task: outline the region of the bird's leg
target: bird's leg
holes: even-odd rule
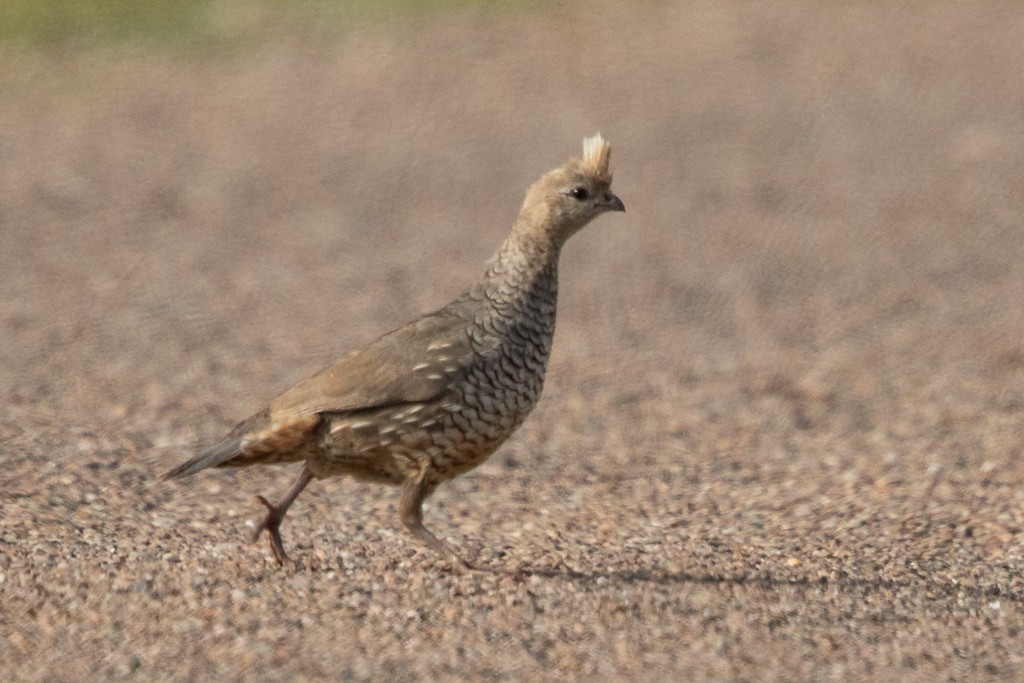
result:
[[[305,487],[313,480],[314,475],[305,467],[286,495],[276,506],[271,504],[266,498],[261,495],[256,496],[255,500],[267,508],[268,512],[263,521],[257,526],[252,538],[255,543],[265,529],[268,533],[270,546],[276,561],[279,565],[283,565],[288,558],[284,550],[279,528],[288,509]]]
[[[452,564],[453,569],[458,573],[462,573],[467,570],[474,571],[474,567],[460,557],[452,547],[432,534],[422,523],[422,504],[429,492],[422,482],[411,478],[404,483],[400,503],[400,518],[404,526],[416,539],[425,544]]]

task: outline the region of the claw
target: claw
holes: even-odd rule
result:
[[[257,542],[263,531],[267,531],[271,550],[278,565],[282,565],[289,559],[284,550],[279,528],[283,518],[282,510],[273,505],[262,495],[258,495],[253,499],[267,508],[268,512],[264,519],[256,528],[252,536],[252,542]]]
[[[471,576],[486,573],[483,569],[477,567],[456,555],[452,554],[449,560],[452,573],[457,576]]]
[[[265,529],[268,533],[270,547],[277,564],[281,565],[290,560],[284,550],[280,532],[280,526],[287,511],[297,497],[314,477],[308,470],[304,469],[287,494],[279,504],[273,505],[263,495],[258,495],[253,499],[267,509],[267,515],[254,531],[251,542],[256,542]]]

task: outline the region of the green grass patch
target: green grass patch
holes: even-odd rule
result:
[[[187,44],[211,44],[242,40],[298,22],[313,23],[329,29],[333,24],[342,27],[352,20],[363,20],[468,6],[503,6],[500,0],[144,0],[0,0],[0,44],[9,47],[26,49],[68,46],[105,46],[124,43]]]
[[[184,37],[197,31],[203,22],[203,16],[211,3],[203,0],[182,1],[172,0],[6,0],[0,4],[0,40],[7,44],[23,47],[45,47],[66,44],[102,44],[137,39],[153,39],[164,40]]]

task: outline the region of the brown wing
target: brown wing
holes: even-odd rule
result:
[[[473,349],[464,318],[443,311],[418,319],[381,337],[292,388],[270,404],[270,414],[274,422],[283,417],[366,409],[390,404],[428,401],[441,395],[452,379],[468,367],[473,357]]]
[[[430,401],[442,395],[449,383],[467,370],[479,349],[484,352],[495,343],[495,338],[475,328],[471,338],[466,322],[471,302],[458,300],[440,311],[423,317],[387,334],[292,388],[273,402],[268,410],[261,411],[238,425],[223,439],[184,464],[165,474],[164,478],[187,476],[209,467],[242,466],[265,462],[285,462],[302,458],[302,446],[320,423],[322,413],[353,411],[389,405]]]

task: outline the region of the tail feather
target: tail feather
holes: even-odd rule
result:
[[[229,435],[223,439],[207,449],[197,456],[162,475],[161,479],[166,480],[179,478],[191,475],[208,468],[220,465],[241,454],[242,437],[235,435]]]
[[[241,454],[243,439],[252,431],[264,428],[269,422],[269,412],[265,410],[252,416],[235,426],[228,435],[193,458],[162,475],[160,479],[165,480],[180,478],[191,475],[207,468],[221,466]]]

